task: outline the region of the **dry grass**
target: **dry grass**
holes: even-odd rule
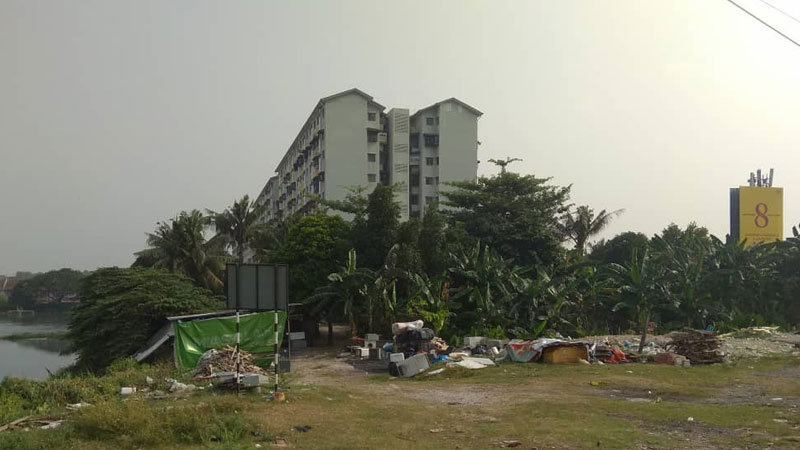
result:
[[[646,448],[797,448],[800,444],[800,362],[795,358],[777,358],[733,364],[685,368],[651,365],[592,366],[572,365],[508,364],[476,371],[447,369],[443,374],[409,380],[368,373],[373,369],[324,355],[310,354],[294,363],[286,403],[267,403],[262,395],[235,396],[200,393],[187,399],[161,402],[106,400],[96,411],[73,415],[74,422],[60,430],[25,432],[24,442],[17,439],[10,448],[180,448],[255,448],[256,443],[267,449],[278,438],[299,449],[454,448],[496,448],[505,440],[519,440],[524,448],[599,448]],[[311,425],[309,432],[295,431],[297,425]],[[13,442],[0,436],[0,448]]]

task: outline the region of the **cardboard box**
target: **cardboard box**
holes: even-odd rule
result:
[[[575,345],[564,345],[552,347],[549,347],[543,350],[542,357],[542,361],[546,363],[554,363],[558,364],[567,363],[578,363],[580,359],[588,360],[588,348],[583,344],[579,344]]]

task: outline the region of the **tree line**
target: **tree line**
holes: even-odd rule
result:
[[[247,253],[254,261],[290,264],[291,301],[304,303],[307,315],[333,322],[348,322],[354,333],[377,332],[386,334],[393,321],[422,318],[444,337],[454,340],[466,334],[527,338],[556,333],[573,336],[634,330],[645,332],[652,321],[663,331],[684,327],[724,329],[769,323],[794,328],[800,321],[800,238],[797,234],[781,242],[752,245],[710,235],[706,229],[692,223],[683,228],[672,224],[653,237],[629,231],[590,246],[590,240],[623,211],[599,211],[570,204],[570,186],[556,186],[549,179],[515,173],[504,169],[499,174],[470,181],[452,183],[442,188],[443,205],[428,206],[422,218],[402,222],[392,187],[379,185],[371,192],[354,187],[343,201],[315,199],[319,212],[278,222],[260,223],[264,210],[246,196],[221,212],[182,212],[147,235],[148,248],[136,254],[134,266],[160,268],[188,276],[196,285],[220,293],[224,263],[244,260]]]

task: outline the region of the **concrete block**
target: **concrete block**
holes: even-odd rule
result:
[[[399,372],[402,377],[412,377],[430,367],[430,363],[426,354],[418,354],[396,364]]]
[[[365,342],[365,347],[371,349],[378,348],[378,345],[377,340],[368,340],[366,341]]]
[[[498,351],[504,348],[509,341],[508,339],[486,339],[486,344],[489,348],[493,347],[497,347]]]
[[[471,349],[482,343],[485,343],[486,339],[485,337],[475,336],[471,336],[473,337],[465,337],[464,340],[464,346]]]
[[[378,334],[371,333],[367,333],[365,339],[367,341],[377,341],[381,338],[380,337]]]

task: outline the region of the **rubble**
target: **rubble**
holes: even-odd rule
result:
[[[720,342],[714,332],[710,331],[692,330],[688,329],[681,332],[675,332],[671,333],[671,341],[667,348],[677,354],[686,358],[693,364],[710,364],[723,362],[723,356],[720,350]]]
[[[220,349],[215,349],[209,350],[202,355],[197,364],[194,374],[195,378],[207,378],[217,372],[237,372],[236,351],[235,347],[227,346]],[[248,352],[240,349],[241,359],[241,363],[240,372],[252,373],[265,375],[266,371],[255,364],[252,355]]]

